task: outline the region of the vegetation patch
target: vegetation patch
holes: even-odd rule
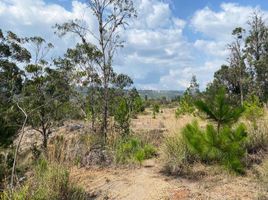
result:
[[[5,190],[1,196],[1,199],[6,200],[12,199],[17,200],[27,199],[30,200],[45,200],[49,199],[54,200],[62,199],[79,200],[84,200],[88,199],[88,195],[80,188],[72,184],[69,180],[69,174],[67,170],[62,166],[54,163],[52,164],[48,163],[45,159],[40,159],[34,167],[33,173],[26,182],[22,185],[17,187],[12,190]]]
[[[153,145],[149,144],[143,144],[141,140],[137,138],[133,137],[128,137],[130,138],[125,138],[118,142],[115,152],[116,162],[122,164],[130,164],[137,163],[141,164],[144,160],[149,159],[156,155],[157,152],[155,147]]]

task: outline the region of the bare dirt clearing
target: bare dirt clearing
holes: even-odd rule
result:
[[[171,199],[169,200],[198,199],[202,200],[207,199],[223,200],[226,199],[241,199],[245,200],[258,199],[267,199],[268,194],[264,192],[253,178],[243,177],[237,177],[226,174],[219,173],[214,175],[209,175],[205,173],[203,177],[200,172],[196,171],[196,176],[189,179],[181,177],[173,177],[163,174],[159,165],[155,159],[153,159],[145,162],[140,168],[132,169],[107,169],[91,170],[83,168],[81,169],[73,168],[71,171],[71,179],[84,188],[92,195],[92,199],[144,200],[150,200]],[[204,166],[198,166],[199,170],[204,171],[210,169],[204,169]]]
[[[92,194],[92,199],[110,199],[143,200],[148,200],[169,199],[173,200],[182,199],[213,199],[217,200],[232,199],[268,199],[268,192],[258,184],[257,180],[250,171],[247,176],[238,176],[230,175],[221,168],[213,166],[206,166],[199,164],[194,165],[191,173],[191,177],[177,177],[169,176],[161,171],[162,167],[158,158],[144,161],[142,166],[138,168],[111,168],[97,169],[73,168],[71,171],[71,180],[77,183]],[[187,116],[183,117],[179,120],[175,119],[174,110],[170,109],[165,109],[162,113],[158,115],[156,119],[152,119],[152,115],[144,115],[132,121],[132,129],[136,132],[146,132],[156,134],[160,131],[163,135],[170,134],[181,129],[184,125],[193,119]]]

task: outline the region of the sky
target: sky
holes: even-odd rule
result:
[[[251,14],[257,10],[262,13],[265,21],[268,19],[268,0],[227,0],[223,1],[217,0],[133,0],[139,17],[130,21],[126,30],[121,32],[121,38],[125,41],[124,48],[120,49],[115,56],[113,65],[116,72],[128,74],[134,80],[135,86],[139,89],[170,90],[183,90],[188,87],[190,81],[192,76],[195,74],[202,90],[209,82],[213,80],[213,73],[218,70],[222,64],[226,64],[229,52],[226,45],[234,40],[231,34],[233,29],[240,26],[248,29],[247,23]],[[72,19],[82,19],[86,20],[93,31],[96,30],[96,22],[85,0],[0,0],[0,28],[5,31],[11,30],[21,36],[40,36],[54,44],[54,48],[49,57],[54,58],[63,55],[67,48],[71,48],[80,40],[72,35],[62,38],[54,34],[53,26],[57,23],[62,23]]]

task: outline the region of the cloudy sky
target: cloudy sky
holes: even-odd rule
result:
[[[232,41],[231,31],[236,27],[241,26],[247,28],[247,21],[254,10],[258,10],[262,12],[265,19],[268,14],[268,4],[267,0],[235,0],[231,1],[227,0],[223,1],[217,0],[134,0],[138,14],[138,18],[131,21],[129,26],[126,31],[122,32],[122,38],[126,41],[125,48],[118,51],[115,59],[114,66],[116,71],[128,74],[134,80],[136,88],[145,89],[164,89],[181,90],[185,89],[188,85],[192,75],[196,75],[201,87],[204,88],[208,82],[212,80],[214,72],[225,62],[228,55],[227,44]],[[41,36],[48,41],[53,43],[55,47],[52,53],[51,57],[56,57],[63,54],[67,47],[73,47],[77,40],[74,36],[70,36],[63,38],[58,38],[54,33],[52,26],[56,23],[62,23],[71,19],[82,18],[88,22],[91,27],[95,28],[95,21],[84,0],[0,0],[0,28],[4,30],[11,30],[21,36]]]

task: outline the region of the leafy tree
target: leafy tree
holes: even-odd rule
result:
[[[33,63],[26,66],[25,68],[27,76],[24,87],[23,92],[24,105],[27,111],[32,114],[28,118],[28,124],[42,135],[43,141],[42,147],[46,152],[48,138],[52,131],[52,127],[55,126],[58,121],[65,117],[63,113],[58,112],[60,107],[69,100],[69,92],[71,91],[68,78],[67,80],[65,72],[61,69],[53,69],[48,66],[48,62],[44,60],[47,53],[53,47],[51,43],[46,43],[45,40],[39,37],[34,37],[28,39],[33,45],[36,49],[36,56]]]
[[[63,58],[62,58],[57,61],[63,65],[69,65],[73,75],[71,79],[75,80],[74,84],[77,88],[76,84],[80,84],[79,89],[87,92],[87,96],[85,99],[83,94],[79,96],[79,93],[76,94],[76,96],[81,106],[80,106],[86,118],[91,118],[92,131],[96,131],[95,124],[100,114],[100,100],[101,90],[100,92],[101,81],[99,75],[94,66],[98,63],[101,56],[101,54],[92,44],[84,42],[83,44],[78,44],[72,49],[68,49]]]
[[[80,37],[83,43],[90,43],[86,41],[87,35],[93,36],[97,42],[96,47],[101,53],[101,57],[99,61],[95,67],[98,69],[99,75],[101,82],[101,87],[103,88],[102,105],[102,132],[105,140],[106,140],[108,128],[109,107],[110,93],[110,86],[114,76],[113,68],[112,66],[114,54],[118,48],[123,46],[121,41],[118,32],[121,28],[125,28],[128,19],[136,15],[136,13],[132,0],[111,0],[88,0],[89,7],[92,11],[97,21],[98,30],[98,34],[93,34],[96,32],[87,28],[89,27],[84,26],[85,22],[77,20],[68,22],[61,25],[58,24],[56,25],[57,31],[61,37],[67,33],[74,33]]]
[[[127,103],[126,99],[122,98],[118,98],[118,101],[119,103],[116,109],[115,108],[114,118],[116,123],[116,127],[118,131],[119,131],[121,135],[125,137],[125,136],[129,135],[130,129],[130,112],[129,107]]]
[[[193,114],[195,110],[194,102],[200,95],[199,85],[197,82],[196,76],[194,75],[193,75],[189,86],[185,91],[183,95],[180,99],[179,102],[179,106],[176,111],[175,113],[176,117],[180,117],[182,115],[189,114]]]
[[[249,64],[249,68],[250,70],[252,83],[251,84],[251,91],[256,91],[251,95],[257,94],[262,101],[267,101],[268,97],[268,89],[267,87],[268,83],[267,79],[268,71],[267,64],[268,58],[267,60],[268,54],[268,29],[265,23],[261,14],[256,12],[251,16],[251,18],[248,23],[250,27],[248,36],[245,41],[245,44],[247,56],[247,60]]]
[[[21,117],[17,108],[14,102],[16,98],[20,93],[23,85],[24,72],[20,69],[18,65],[23,65],[29,62],[31,57],[30,52],[22,46],[26,42],[23,38],[19,38],[14,32],[8,31],[5,35],[0,28],[0,146],[12,143],[12,137],[17,131],[21,124]]]
[[[197,79],[195,75],[193,75],[191,79],[189,87],[186,89],[185,94],[187,94],[193,97],[196,97],[200,92],[199,87],[199,83],[198,85]]]
[[[130,108],[130,112],[132,113],[132,116],[144,111],[145,110],[144,103],[138,92],[136,88],[132,88],[128,93],[128,100]]]
[[[245,92],[245,86],[247,79],[248,75],[246,70],[246,66],[244,61],[245,57],[243,47],[242,49],[243,36],[245,32],[245,30],[243,28],[239,27],[233,30],[232,34],[235,38],[235,41],[229,45],[230,54],[229,58],[230,68],[229,68],[231,73],[233,73],[236,78],[238,87],[239,89],[240,100],[240,104],[243,105]]]

